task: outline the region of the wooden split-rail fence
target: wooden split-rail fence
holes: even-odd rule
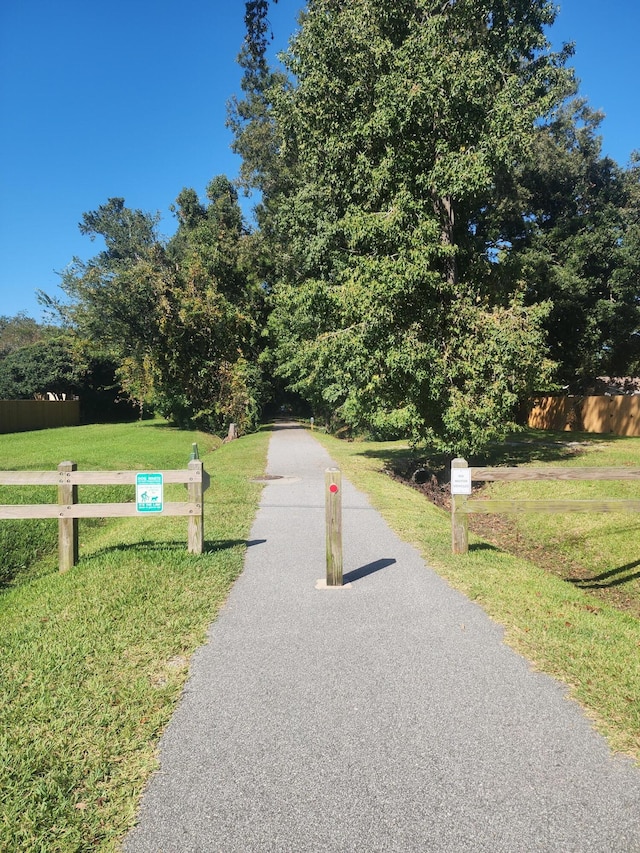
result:
[[[76,463],[68,461],[60,463],[56,471],[0,471],[0,485],[12,486],[57,485],[57,503],[28,505],[24,504],[0,505],[0,519],[58,519],[59,537],[59,567],[62,572],[76,564],[78,559],[78,519],[84,518],[188,516],[187,548],[190,553],[201,554],[204,549],[204,491],[209,487],[209,477],[200,459],[192,459],[185,470],[169,470],[150,473],[131,471],[78,471]],[[78,487],[90,485],[131,485],[135,487],[141,476],[160,476],[162,484],[184,484],[187,488],[187,500],[183,502],[162,502],[160,512],[141,512],[137,502],[103,503],[78,503]]]
[[[612,467],[469,467],[465,459],[453,459],[451,471],[452,495],[452,549],[454,554],[463,554],[468,552],[468,516],[472,513],[490,514],[539,512],[546,513],[596,512],[613,513],[640,512],[640,499],[601,499],[589,500],[567,499],[534,500],[484,499],[471,499],[471,481],[512,481],[535,480],[539,481],[604,480],[640,480],[640,468]],[[454,482],[463,482],[467,474],[468,493],[455,493]]]

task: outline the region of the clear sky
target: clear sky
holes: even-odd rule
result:
[[[128,206],[162,214],[161,233],[171,236],[176,224],[168,208],[183,187],[192,187],[202,196],[209,180],[217,174],[237,175],[239,161],[230,150],[231,135],[225,126],[227,100],[239,90],[240,70],[235,61],[243,39],[244,0],[0,0],[0,315],[11,316],[22,310],[39,320],[37,289],[56,295],[60,272],[76,255],[86,259],[101,248],[80,235],[77,226],[84,211],[94,210],[112,196],[123,196]],[[640,87],[637,83],[640,0],[619,0],[603,5],[601,0],[558,0],[560,14],[549,35],[555,47],[569,40],[577,43],[573,64],[590,105],[607,113],[602,128],[604,152],[625,166],[633,149],[640,149]],[[285,47],[303,0],[279,0],[270,13],[276,49]]]

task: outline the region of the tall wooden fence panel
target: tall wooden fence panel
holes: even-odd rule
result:
[[[528,425],[533,428],[561,431],[581,431],[597,433],[609,433],[624,436],[640,436],[640,395],[617,395],[615,396],[550,396],[536,399],[528,417]]]
[[[9,401],[0,401],[0,434],[19,432],[68,426],[76,426],[80,424],[80,400],[55,401],[43,400],[11,400]]]

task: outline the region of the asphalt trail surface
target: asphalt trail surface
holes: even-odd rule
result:
[[[590,853],[640,853],[640,770],[627,758],[613,755],[560,683],[531,669],[527,662],[504,644],[501,630],[479,607],[452,589],[425,564],[415,549],[399,540],[362,494],[343,481],[344,569],[349,588],[321,590],[315,584],[325,576],[324,470],[334,464],[320,444],[305,430],[284,423],[272,433],[267,473],[282,477],[265,485],[243,571],[203,647],[195,654],[184,695],[161,741],[160,764],[143,797],[137,825],[124,841],[125,853],[333,853],[462,851]]]

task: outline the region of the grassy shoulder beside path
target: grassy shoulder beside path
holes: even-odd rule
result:
[[[206,639],[206,632],[242,568],[247,539],[262,489],[250,479],[264,473],[269,433],[262,432],[222,446],[209,435],[178,431],[158,421],[124,425],[94,426],[3,436],[0,453],[0,468],[52,469],[64,458],[79,462],[79,468],[151,470],[185,467],[195,440],[212,483],[205,496],[205,554],[188,555],[186,518],[121,519],[80,524],[80,563],[64,575],[57,572],[56,530],[27,529],[12,534],[21,543],[24,567],[12,568],[10,581],[0,593],[0,851],[114,851],[134,819],[138,798],[155,763],[158,740],[175,707],[187,674],[190,655]],[[80,495],[80,501],[122,500],[107,488]],[[184,486],[166,487],[167,499],[180,499]],[[3,489],[2,502],[16,502],[14,493],[9,499]],[[2,522],[3,530],[24,522]]]
[[[614,750],[624,752],[640,762],[640,621],[630,612],[594,595],[587,582],[573,583],[563,573],[548,571],[552,553],[572,555],[574,565],[580,560],[604,577],[627,578],[627,597],[636,581],[640,555],[640,519],[632,515],[548,516],[528,516],[518,534],[520,543],[527,541],[526,556],[509,553],[484,538],[471,534],[469,555],[451,555],[450,514],[428,501],[422,493],[384,474],[385,467],[410,454],[409,446],[394,442],[341,441],[318,432],[314,433],[355,486],[368,494],[372,502],[402,539],[416,545],[430,566],[481,606],[497,622],[504,626],[506,641],[537,668],[560,679],[569,686],[571,696],[580,703]],[[629,464],[640,467],[640,439],[583,442],[579,454],[559,452],[552,435],[545,437],[550,447],[529,448],[526,458],[532,463],[602,465]],[[637,484],[603,483],[582,485],[597,498],[603,489],[616,498],[631,486],[637,498]],[[491,460],[491,464],[520,464],[526,457],[515,445],[513,451]],[[526,483],[507,485],[521,497],[541,497],[529,491]]]

